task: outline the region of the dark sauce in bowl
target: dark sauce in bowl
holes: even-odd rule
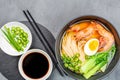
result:
[[[37,52],[33,52],[35,53],[32,53],[28,55],[24,58],[22,66],[23,68],[24,73],[29,77],[35,79],[43,77],[48,71],[49,67],[49,63],[47,58],[42,54]]]

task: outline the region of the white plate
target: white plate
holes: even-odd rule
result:
[[[32,42],[32,36],[30,31],[27,26],[22,23],[18,22],[10,22],[8,23],[3,26],[2,26],[1,30],[2,28],[3,30],[4,26],[11,28],[13,26],[18,26],[22,28],[28,35],[28,39],[29,41],[25,49],[23,50],[25,51],[19,52],[12,47],[9,43],[10,42],[6,42],[8,41],[4,38],[5,36],[1,31],[0,29],[0,46],[3,51],[9,55],[14,56],[18,56],[23,54],[27,52],[27,51],[30,47]]]

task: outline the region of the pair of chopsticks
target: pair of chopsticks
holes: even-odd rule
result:
[[[28,10],[23,10],[23,12],[30,24],[36,33],[39,39],[42,43],[45,48],[49,54],[55,66],[61,75],[62,76],[64,76],[64,74],[60,67],[59,66],[55,56],[54,55],[54,51],[51,47],[47,40],[40,29],[36,22]]]

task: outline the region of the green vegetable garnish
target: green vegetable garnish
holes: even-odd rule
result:
[[[79,53],[77,53],[72,57],[70,57],[64,54],[63,53],[62,58],[64,62],[64,66],[69,69],[76,72],[76,73],[80,73],[80,69],[81,65],[80,66],[81,62],[79,59],[79,55],[80,57]]]
[[[87,79],[93,75],[103,66],[107,63],[106,61],[102,61],[102,62],[93,67],[93,69],[92,69],[87,73],[83,75],[86,79]]]
[[[115,45],[113,45],[110,49],[104,52],[95,53],[97,54],[89,57],[86,56],[86,60],[87,59],[83,64],[79,59],[80,55],[81,54],[77,53],[72,57],[67,56],[66,54],[62,53],[62,59],[65,67],[71,70],[71,71],[75,71],[74,72],[82,74],[86,79],[90,78],[91,76],[100,71],[105,71],[105,70],[112,59],[114,55],[116,50]]]
[[[114,55],[112,54],[115,54],[116,49],[114,45],[113,45],[110,50],[104,52],[98,53],[90,58],[84,65],[82,65],[80,70],[84,75],[83,76],[87,79],[93,75],[103,67],[106,65],[107,65],[107,64],[109,61],[109,56],[113,56],[111,58],[111,60]]]
[[[11,46],[19,52],[24,50],[24,49],[27,45],[29,41],[28,39],[28,35],[24,30],[19,27],[12,26],[14,27],[10,28],[9,28],[5,26],[3,27],[5,28],[0,30],[4,33],[5,37],[6,35],[6,39],[10,44]]]

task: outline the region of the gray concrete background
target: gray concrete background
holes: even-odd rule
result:
[[[26,9],[30,9],[29,10],[37,22],[41,24],[46,27],[49,31],[51,31],[55,38],[56,38],[59,32],[63,27],[63,26],[71,20],[80,16],[85,15],[93,15],[100,16],[106,19],[112,23],[115,27],[119,33],[120,35],[120,28],[119,30],[120,22],[120,0],[0,0],[0,26],[1,26],[8,22],[13,21],[26,21],[26,19],[23,14],[22,11],[22,10]],[[120,63],[119,61],[118,65],[114,71],[107,77],[102,80],[120,80]],[[68,77],[61,77],[58,72],[57,70],[54,70],[53,74],[50,76],[51,80],[73,80],[72,78]],[[0,75],[0,80],[6,80],[1,74]]]

